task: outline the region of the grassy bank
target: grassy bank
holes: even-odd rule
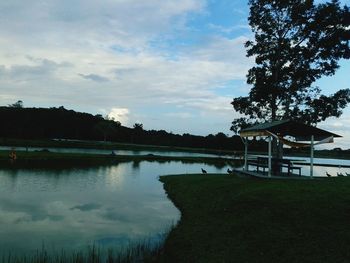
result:
[[[156,162],[165,162],[176,161],[184,163],[203,163],[215,165],[217,167],[223,167],[228,164],[232,166],[239,166],[243,162],[239,160],[233,161],[232,159],[217,157],[198,157],[176,156],[163,156],[150,154],[146,155],[122,155],[100,154],[67,153],[61,153],[45,151],[17,151],[17,158],[14,162],[9,159],[9,151],[0,151],[0,167],[4,168],[9,167],[15,168],[36,167],[40,168],[53,167],[57,166],[62,168],[71,167],[86,166],[103,165],[116,164],[126,162],[139,162],[143,161]]]
[[[181,151],[197,153],[205,153],[223,155],[232,155],[237,153],[233,151],[222,150],[218,149],[194,148],[183,147],[167,146],[151,145],[120,143],[112,142],[94,141],[72,140],[28,140],[20,139],[0,138],[0,145],[3,146],[28,147],[41,147],[64,148],[78,148],[89,149],[120,150],[143,151]]]
[[[350,200],[350,178],[338,178],[318,180],[270,180],[246,178],[224,175],[185,175],[183,176],[166,176],[160,178],[169,196],[182,213],[182,217],[177,227],[172,230],[166,241],[160,262],[333,262],[350,262],[350,226],[349,222],[350,212],[349,206]]]

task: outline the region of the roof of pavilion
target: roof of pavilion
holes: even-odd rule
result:
[[[240,136],[243,137],[266,136],[270,136],[272,133],[278,136],[282,137],[286,136],[290,136],[294,137],[298,141],[310,141],[313,134],[315,141],[319,141],[329,137],[343,137],[341,136],[312,126],[297,122],[288,120],[279,120],[281,121],[267,122],[249,127],[240,131]]]

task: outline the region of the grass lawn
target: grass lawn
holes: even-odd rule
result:
[[[182,217],[179,223],[170,233],[165,243],[163,253],[158,261],[165,262],[297,262],[350,262],[350,178],[338,178],[306,180],[271,180],[247,178],[225,175],[177,175],[160,177],[170,198],[181,211]]]

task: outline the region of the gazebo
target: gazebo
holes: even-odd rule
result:
[[[248,137],[267,137],[268,141],[268,162],[267,166],[268,170],[268,176],[271,177],[272,159],[272,148],[271,146],[272,138],[275,138],[284,144],[293,147],[301,148],[302,147],[310,147],[310,177],[313,177],[313,168],[314,146],[325,143],[332,143],[334,138],[341,137],[341,136],[315,127],[289,120],[282,120],[280,121],[268,122],[261,124],[255,125],[240,131],[240,136],[245,144],[244,165],[244,170],[248,172]]]

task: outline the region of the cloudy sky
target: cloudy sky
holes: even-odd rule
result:
[[[136,122],[142,122],[145,129],[163,129],[177,133],[190,133],[204,135],[220,132],[232,135],[229,130],[232,119],[237,116],[230,104],[233,97],[246,95],[250,88],[245,82],[245,75],[254,62],[245,56],[244,42],[253,37],[247,23],[248,7],[246,0],[71,0],[0,0],[0,105],[7,105],[21,99],[26,107],[54,107],[63,106],[69,109],[114,117],[124,125],[131,126]],[[348,77],[350,70],[350,61],[342,61],[340,68],[335,76],[320,80],[317,84],[328,94],[332,93],[341,88],[350,88]],[[350,110],[346,109],[342,118],[329,120],[319,126],[345,136],[335,146],[350,148]],[[350,4],[350,0],[343,0],[343,4]]]

